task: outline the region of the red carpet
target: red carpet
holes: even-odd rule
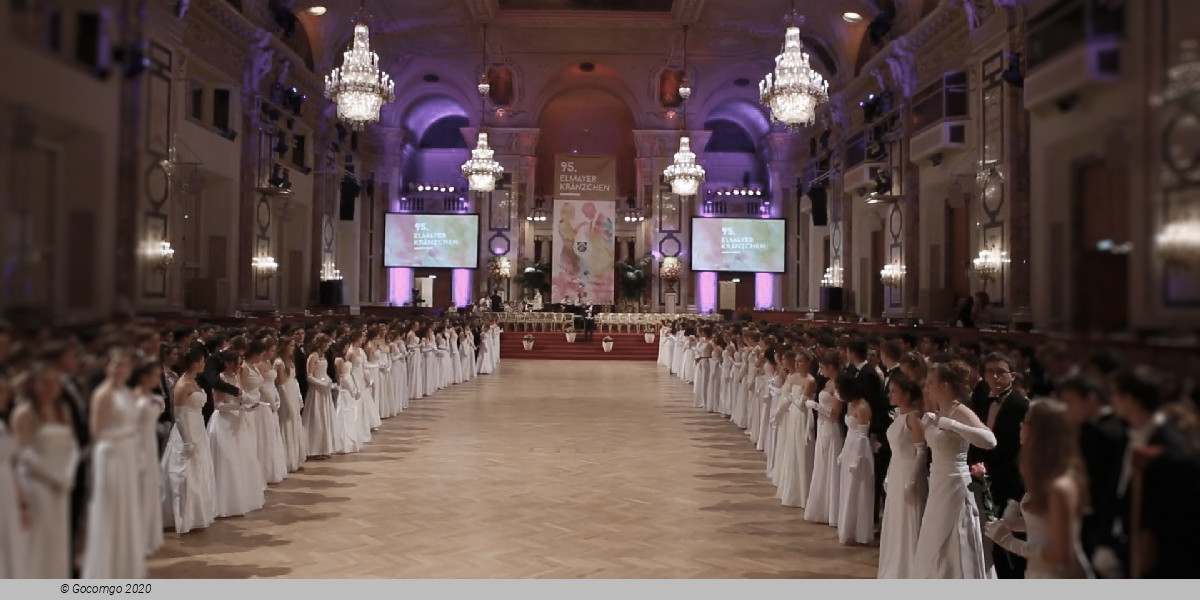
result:
[[[657,360],[658,350],[658,341],[657,334],[653,343],[646,344],[643,333],[614,333],[604,334],[596,333],[592,341],[584,342],[582,334],[578,334],[575,343],[568,343],[563,332],[531,332],[535,339],[533,347],[529,352],[523,349],[522,340],[526,333],[505,331],[501,336],[501,358],[556,360]],[[601,342],[606,334],[613,339],[613,350],[608,353],[603,352]]]

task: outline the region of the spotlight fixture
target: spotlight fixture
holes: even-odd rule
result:
[[[849,11],[843,13],[842,17],[845,22],[852,23],[857,23],[862,21],[863,17],[860,13]]]
[[[313,16],[320,16],[324,15],[327,11],[326,7],[317,5],[319,6],[313,6],[305,10],[307,13]]]

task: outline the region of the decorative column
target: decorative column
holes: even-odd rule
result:
[[[785,216],[784,207],[793,205],[795,194],[797,160],[800,144],[798,135],[785,132],[771,132],[766,135],[763,141],[763,149],[767,152],[768,176],[767,188],[770,192],[771,208],[769,214],[770,218],[780,218]],[[786,282],[795,276],[794,271],[797,260],[791,253],[804,254],[798,247],[789,251],[789,256],[785,261],[785,273],[761,273],[756,275],[756,290],[755,308],[782,308],[784,304],[783,298],[791,295],[784,292],[791,287]],[[785,231],[785,249],[788,236]],[[793,223],[793,227],[798,227],[799,223]]]

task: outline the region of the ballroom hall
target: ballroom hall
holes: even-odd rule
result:
[[[1166,579],[1200,577],[1200,11],[1185,0],[7,0],[0,10],[0,237],[0,580],[355,579]]]

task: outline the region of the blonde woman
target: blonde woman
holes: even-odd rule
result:
[[[990,521],[985,527],[986,535],[1007,551],[1028,559],[1025,578],[1094,578],[1085,557],[1080,536],[1081,521],[1088,502],[1088,486],[1074,426],[1071,421],[1065,404],[1054,399],[1040,399],[1032,403],[1020,430],[1022,449],[1018,466],[1027,491],[1020,504],[1010,501],[1002,519]],[[1026,540],[1018,539],[1012,532],[1026,532]]]

